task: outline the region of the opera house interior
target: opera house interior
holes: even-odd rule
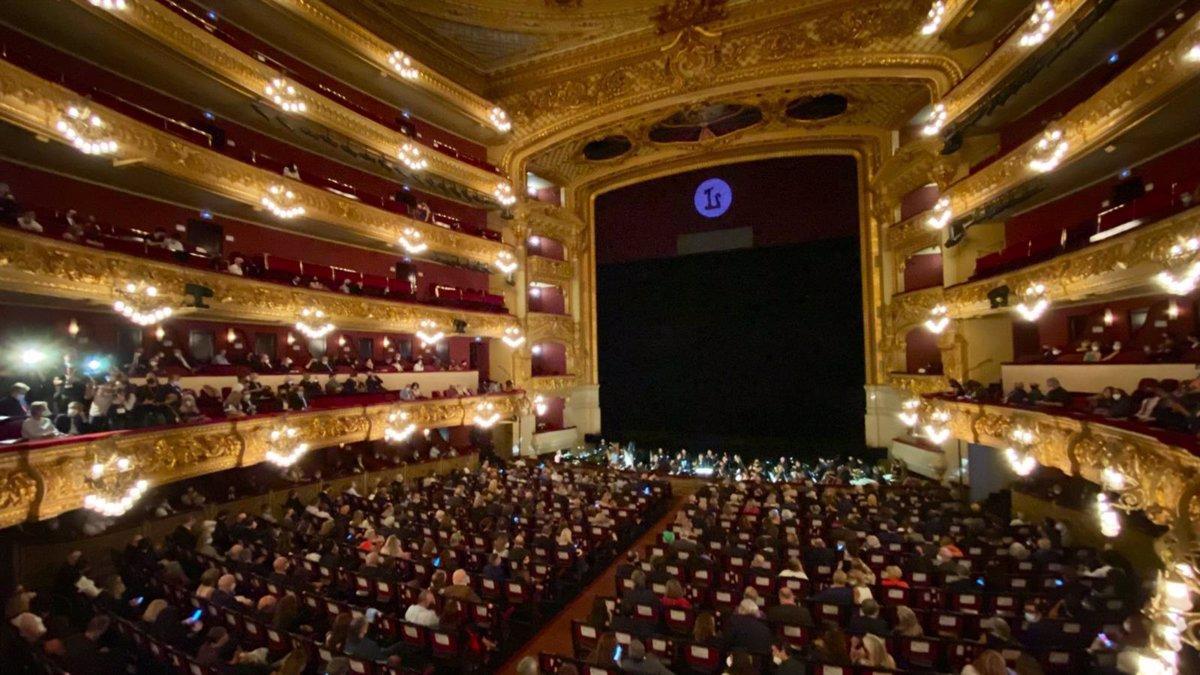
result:
[[[6,675],[593,675],[1200,674],[1200,10],[1200,0],[7,0],[0,3],[0,601],[0,671]]]

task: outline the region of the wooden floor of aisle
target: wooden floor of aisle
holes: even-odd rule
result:
[[[525,656],[536,656],[542,652],[556,653],[564,655],[572,655],[572,620],[583,620],[589,615],[595,595],[613,595],[615,591],[616,568],[624,559],[626,548],[579,596],[562,610],[529,641],[516,651],[515,655],[496,672],[502,675],[515,675],[517,663]],[[676,493],[665,515],[647,530],[630,548],[640,549],[654,541],[656,536],[673,520],[685,497]]]

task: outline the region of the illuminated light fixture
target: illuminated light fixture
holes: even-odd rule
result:
[[[398,241],[401,246],[407,253],[415,255],[423,253],[428,249],[428,245],[423,241],[423,236],[420,232],[413,228],[407,226],[403,231]]]
[[[99,116],[93,113],[85,106],[70,105],[56,122],[56,129],[79,151],[89,155],[105,155],[114,153],[118,147],[117,142],[106,135],[107,125]]]
[[[1200,250],[1200,239],[1193,237],[1173,245],[1168,252],[1167,269],[1156,275],[1156,281],[1167,291],[1176,295],[1185,295],[1195,290],[1197,283],[1200,279],[1200,263],[1197,259],[1197,254]]]
[[[540,245],[540,238],[536,235],[531,235],[528,239],[529,245],[536,247]]]
[[[536,395],[533,401],[534,409],[537,416],[544,416],[548,409],[548,405],[543,395]]]
[[[382,341],[382,346],[386,349],[390,348],[391,344],[389,337],[385,336]]]
[[[525,343],[526,339],[520,328],[513,326],[505,328],[504,333],[501,339],[508,347],[515,349]]]
[[[129,282],[124,287],[116,290],[121,297],[113,303],[114,310],[134,323],[141,326],[147,326],[159,323],[173,314],[173,309],[165,304],[159,304],[157,286],[140,283]]]
[[[336,328],[334,324],[327,322],[321,325],[311,325],[307,322],[311,320],[320,321],[325,318],[325,313],[321,310],[307,307],[301,310],[301,318],[295,324],[295,328],[307,337],[311,339],[317,339],[325,337]]]
[[[1106,326],[1112,326],[1115,321],[1115,316],[1111,309],[1106,308],[1103,315],[1103,321]]]
[[[930,422],[924,425],[923,429],[926,437],[935,444],[939,445],[948,439],[950,434],[950,429],[945,425],[949,422],[950,414],[945,411],[939,410],[932,413],[930,418]]]
[[[542,353],[542,347],[539,345],[534,345],[531,350],[534,355],[538,355]]]
[[[937,334],[941,334],[949,324],[948,309],[945,305],[939,304],[929,310],[930,317],[924,323],[925,328],[932,333]]]
[[[227,330],[226,337],[227,342],[232,343],[237,342],[237,333],[232,327]]]
[[[339,336],[338,340],[337,341],[339,347],[344,347],[346,344],[346,340],[344,336]]]
[[[1200,38],[1198,38],[1184,54],[1184,60],[1195,63],[1200,63]]]
[[[264,92],[273,103],[285,112],[290,113],[302,113],[306,111],[306,105],[293,85],[282,77],[275,77],[265,85]]]
[[[36,366],[45,359],[46,355],[42,350],[30,347],[21,350],[19,354],[19,359],[22,364],[26,366]]]
[[[1026,23],[1027,29],[1020,37],[1018,42],[1021,47],[1034,47],[1044,42],[1051,32],[1057,15],[1051,0],[1041,0],[1036,4],[1032,13]]]
[[[931,214],[926,220],[926,224],[931,228],[937,230],[942,230],[948,225],[953,216],[949,197],[941,197],[935,204]]]
[[[160,324],[156,329],[154,333],[156,339],[160,342],[164,340],[166,336],[165,330]]]
[[[944,127],[948,119],[948,114],[943,103],[938,103],[933,108],[929,120],[922,129],[923,136],[933,136],[938,134]]]
[[[946,7],[944,0],[936,0],[932,3],[925,22],[921,27],[920,31],[922,35],[931,36],[935,34],[940,30],[945,19]]]
[[[89,472],[84,478],[90,489],[84,500],[84,507],[105,516],[112,517],[123,515],[138,501],[148,488],[148,482],[143,479],[138,479],[131,473],[132,463],[128,458],[114,455],[103,461],[94,462]]]
[[[505,274],[510,274],[516,270],[519,266],[514,254],[506,250],[498,252],[493,263],[495,267]]]
[[[270,433],[268,442],[269,446],[265,457],[267,461],[281,467],[290,467],[306,454],[310,446],[306,443],[297,443],[298,430],[293,427],[286,426],[282,429],[275,429]]]
[[[1037,463],[1033,456],[1028,452],[1029,448],[1037,439],[1031,430],[1021,427],[1015,427],[1010,435],[1016,445],[1021,446],[1022,452],[1015,447],[1008,447],[1005,451],[1005,455],[1013,472],[1022,477],[1028,476],[1036,468]]]
[[[68,334],[73,338],[77,336],[80,331],[80,327],[76,319],[72,318],[69,323],[67,329]]]
[[[476,405],[472,423],[483,429],[488,429],[495,425],[501,419],[501,415],[495,411],[495,406],[492,402],[484,401]]]
[[[294,203],[296,199],[294,192],[281,185],[273,184],[268,189],[268,194],[261,197],[261,204],[276,217],[286,220],[304,215],[305,207]]]
[[[501,108],[497,106],[492,108],[489,114],[489,120],[496,129],[502,133],[505,133],[511,130],[512,126],[511,120],[505,111]]]
[[[1045,130],[1033,149],[1033,157],[1028,164],[1029,168],[1040,173],[1046,173],[1057,168],[1069,150],[1069,145],[1061,129],[1054,127],[1050,127]]]
[[[388,425],[385,429],[384,434],[385,440],[394,443],[398,443],[406,441],[417,429],[417,425],[411,421],[411,416],[409,412],[402,410],[396,410],[389,414],[387,419]]]
[[[493,191],[493,196],[500,205],[508,207],[514,204],[517,200],[512,187],[508,182],[502,181],[496,185]]]
[[[1040,283],[1036,283],[1029,286],[1024,292],[1022,300],[1015,307],[1020,316],[1027,321],[1037,321],[1050,306],[1050,302],[1046,295],[1046,287]]]
[[[289,332],[288,333],[286,339],[288,345],[294,345],[295,343],[295,337],[293,333]]]
[[[921,400],[917,398],[911,398],[902,403],[902,411],[898,416],[905,426],[912,428],[918,424],[919,420],[919,408],[921,404]]]
[[[1121,525],[1118,513],[1113,507],[1106,493],[1099,493],[1097,496],[1097,509],[1100,528],[1101,532],[1105,537],[1112,538],[1119,536],[1121,529]]]
[[[407,168],[413,171],[421,171],[428,167],[428,160],[424,158],[420,149],[416,144],[409,142],[405,142],[400,148],[398,152],[398,158]]]
[[[1104,489],[1114,491],[1121,491],[1125,489],[1126,485],[1126,479],[1123,473],[1112,467],[1106,467],[1103,471],[1101,476]]]
[[[126,10],[128,6],[126,0],[89,0],[91,5],[107,11],[122,11]]]
[[[537,286],[532,286],[530,289],[530,295],[533,297],[541,297],[541,288]]]
[[[413,80],[419,77],[419,71],[416,67],[412,59],[405,53],[397,50],[392,52],[388,58],[388,62],[397,73],[403,78],[409,80]]]
[[[1169,304],[1167,310],[1167,314],[1170,319],[1177,319],[1180,315],[1180,310],[1178,305],[1173,299]]]
[[[444,332],[438,329],[436,322],[430,319],[424,319],[419,322],[419,327],[415,334],[417,338],[421,341],[423,347],[431,345],[435,345],[445,337]]]

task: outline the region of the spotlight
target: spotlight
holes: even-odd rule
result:
[[[33,347],[28,347],[21,350],[19,354],[20,361],[24,366],[33,367],[41,363],[45,360],[47,355],[40,349]]]

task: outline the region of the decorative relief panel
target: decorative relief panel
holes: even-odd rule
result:
[[[119,299],[114,289],[132,280],[155,284],[179,311],[200,317],[260,320],[281,323],[293,323],[305,307],[322,310],[337,326],[348,329],[379,330],[414,333],[422,319],[433,319],[446,327],[456,320],[466,322],[466,335],[501,338],[505,329],[518,324],[512,315],[470,311],[373,299],[368,297],[284,286],[221,273],[198,270],[31,235],[5,228],[0,229],[0,276],[8,289],[36,295],[85,300],[107,304]],[[191,301],[183,294],[186,284],[200,284],[213,290],[208,309],[182,309]]]
[[[574,267],[570,262],[557,260],[536,255],[528,255],[526,258],[527,272],[529,280],[556,284],[568,289],[574,277]]]
[[[284,184],[296,194],[296,204],[305,207],[305,216],[390,245],[394,244],[404,229],[411,226],[421,232],[431,251],[442,252],[490,265],[499,251],[513,249],[501,243],[463,234],[365,205],[249,165],[211,150],[194,145],[95,104],[91,108],[105,120],[119,146],[116,156],[122,161],[133,161],[243,203],[257,207],[271,185]],[[0,118],[49,138],[61,138],[54,125],[62,110],[80,100],[73,92],[37,77],[5,61],[0,61]]]

